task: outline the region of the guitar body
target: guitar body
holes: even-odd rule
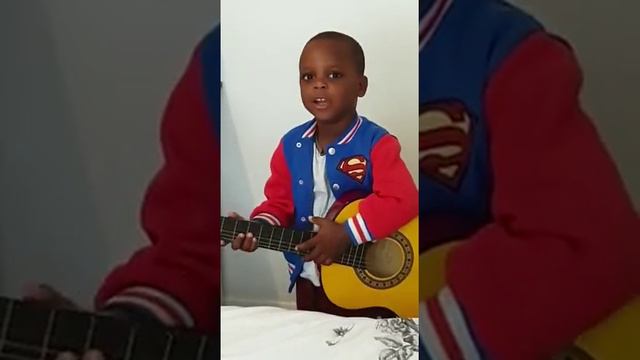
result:
[[[638,335],[640,328],[640,298],[636,298],[626,306],[616,312],[593,328],[587,331],[576,339],[574,346],[552,358],[559,360],[609,360],[640,359],[640,343]],[[420,275],[421,283],[427,285],[420,288],[420,299],[426,299],[435,295],[445,284],[444,266],[448,252],[456,246],[458,242],[453,242],[434,248],[421,255],[419,260],[420,266]]]
[[[360,309],[372,307],[383,307],[392,311],[401,317],[412,318],[418,317],[418,288],[419,284],[418,263],[418,219],[417,217],[386,238],[378,240],[374,244],[369,244],[365,258],[367,265],[365,269],[359,269],[335,263],[321,268],[321,279],[325,293],[333,304],[346,309]],[[360,200],[356,200],[341,208],[333,220],[339,223],[344,223],[349,218],[357,214]]]

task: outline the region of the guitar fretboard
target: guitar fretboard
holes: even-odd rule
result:
[[[70,310],[54,310],[33,304],[0,297],[0,360],[53,360],[61,351],[71,351],[80,353],[93,348],[103,351],[107,359],[136,360],[207,360],[216,358],[219,348],[215,346],[212,338],[184,330],[171,329],[150,325],[136,324],[117,318]]]
[[[297,245],[312,238],[315,234],[314,232],[295,230],[271,225],[259,222],[236,219],[220,216],[221,238],[225,243],[231,242],[238,234],[251,232],[256,239],[258,247],[284,252],[291,252],[300,255],[306,255],[294,249]],[[356,268],[366,268],[365,257],[367,248],[370,244],[355,246],[351,246],[334,262]]]

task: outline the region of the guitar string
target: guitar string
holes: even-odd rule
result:
[[[43,359],[40,357],[26,357],[17,355],[5,354],[1,352],[0,353],[0,359],[7,360],[38,360]],[[51,355],[57,355],[59,354],[55,353]]]
[[[9,340],[4,340],[2,348],[0,350],[0,358],[22,359],[27,360],[32,360],[42,359],[42,353],[46,356],[51,355],[56,355],[61,353],[64,351],[55,350],[40,346],[27,344],[20,342]],[[25,357],[25,355],[18,355],[5,352],[7,346],[11,346],[13,348],[17,350],[21,350],[34,351],[34,357]],[[39,354],[35,355],[36,351]]]
[[[2,348],[0,348],[0,359],[25,360],[39,360],[43,358],[42,355],[46,358],[50,355],[58,355],[63,352],[74,351],[72,350],[58,350],[50,349],[46,347],[10,340],[4,340]],[[34,357],[30,357],[30,355],[21,355],[13,354],[6,352],[7,345],[16,350],[30,351],[34,351]],[[202,337],[199,343],[201,344],[206,341],[206,337]],[[195,357],[198,360],[203,358]],[[82,350],[78,350],[79,352]],[[198,355],[201,356],[202,354]]]
[[[359,246],[357,247],[350,247],[348,253],[343,254],[337,262],[340,262],[359,267],[366,267],[366,262],[363,256],[364,254],[364,246]],[[261,240],[261,247],[272,250],[281,251],[283,248],[272,245],[270,241]],[[228,236],[222,240],[232,241],[235,233],[226,230],[222,230],[220,235]],[[285,251],[290,251],[295,253],[299,255],[305,255],[305,253],[298,252],[293,248],[289,248]],[[351,253],[355,250],[355,254]],[[357,248],[362,248],[361,250]],[[360,254],[357,253],[360,251]]]
[[[8,339],[4,333],[0,341],[0,359],[4,359],[27,360],[35,359],[39,360],[47,357],[50,355],[56,355],[68,350],[58,350],[50,349],[49,342],[52,319],[56,315],[56,310],[52,308],[47,325],[47,329],[44,340],[44,344],[29,344],[23,341],[19,341]],[[7,324],[11,322],[11,310],[16,302],[17,301],[9,299],[5,310],[9,309],[3,317],[4,318],[3,323]],[[34,358],[24,355],[12,354],[7,352],[7,347],[19,351],[34,351]],[[207,342],[207,336],[198,336],[199,339],[200,347]],[[128,346],[131,345],[131,336],[137,332],[137,328],[133,325],[128,344]],[[76,350],[80,352],[89,348]],[[201,360],[201,357],[196,357],[197,360]],[[95,316],[90,317],[95,321]],[[171,336],[170,331],[167,335]]]
[[[364,247],[361,246],[357,247],[349,247],[349,253],[345,261],[345,253],[341,256],[340,260],[350,265],[361,267],[366,267],[366,262],[362,255],[364,254]],[[272,250],[283,250],[269,241],[262,240],[258,240],[262,243],[263,247]],[[221,235],[228,236],[224,240],[231,241],[237,233],[233,232],[229,230],[221,230]],[[300,255],[304,255],[304,253],[299,252],[292,248],[287,248],[287,252],[288,251],[294,252]],[[359,247],[362,247],[362,254],[358,255]],[[351,252],[355,248],[356,253],[351,255]],[[353,257],[353,260],[350,259]]]
[[[230,237],[222,240],[232,241],[235,234],[242,232],[237,230],[238,224],[242,224],[241,227],[246,226],[247,230],[244,232],[248,232],[252,224],[260,226],[259,235],[261,234],[265,225],[272,228],[272,232],[269,238],[265,240],[258,236],[259,241],[261,241],[261,247],[273,250],[282,251],[282,238],[285,228],[254,222],[247,220],[240,220],[234,219],[234,231],[230,234],[228,229],[224,230],[224,225],[225,221],[232,218],[225,217],[221,217],[222,226],[221,231],[222,235],[227,235]],[[364,247],[359,246],[357,247],[349,247],[348,251],[342,254],[340,258],[336,262],[348,265],[365,268],[366,264],[364,258]],[[283,229],[282,235],[278,240],[279,247],[274,248],[271,243],[276,228]],[[287,249],[289,251],[293,251],[300,255],[304,255],[292,248],[294,232],[292,232],[292,238]],[[303,231],[301,237],[301,241],[304,240],[305,234]],[[362,248],[359,255],[359,248]]]

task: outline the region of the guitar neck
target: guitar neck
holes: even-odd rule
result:
[[[258,247],[284,252],[290,252],[299,253],[295,250],[295,246],[313,237],[314,233],[273,226],[265,223],[243,220],[226,217],[221,217],[221,239],[227,243],[232,241],[238,234],[251,232],[256,240]]]
[[[315,234],[314,232],[296,230],[275,226],[260,222],[241,220],[221,216],[221,239],[226,243],[230,242],[242,233],[252,233],[257,242],[257,246],[263,248],[283,252],[291,252],[303,256],[306,254],[298,251],[294,248],[299,244],[312,238]],[[365,268],[364,258],[368,244],[365,245],[351,246],[334,262],[344,265],[359,268]]]
[[[58,353],[65,351],[83,352],[89,349],[100,349],[109,359],[143,360],[147,359],[188,360],[214,359],[219,349],[215,346],[212,338],[185,330],[171,329],[153,325],[135,324],[122,319],[85,312],[66,310],[53,310],[34,304],[0,297],[0,359],[28,360],[33,359],[55,359]]]

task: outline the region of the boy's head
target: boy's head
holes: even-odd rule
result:
[[[363,51],[358,42],[349,36],[338,32],[329,31],[317,34],[306,43],[301,55],[299,64],[301,97],[305,107],[318,121],[329,122],[349,121],[355,112],[358,97],[364,96],[367,89],[367,79],[364,75],[365,62]]]

